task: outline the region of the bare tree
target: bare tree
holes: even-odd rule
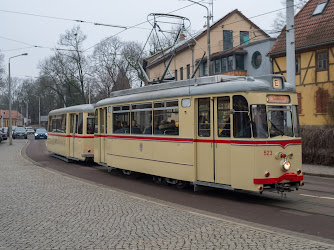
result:
[[[126,73],[127,76],[132,87],[138,87],[144,85],[142,84],[145,80],[144,76],[139,66],[139,62],[141,65],[143,61],[143,58],[147,55],[142,53],[143,49],[141,44],[137,42],[126,42],[123,44],[122,55],[124,62],[123,62]]]
[[[4,59],[4,55],[2,54],[0,54],[0,90],[4,87],[5,83],[5,74]]]
[[[86,57],[82,51],[82,47],[86,37],[81,31],[78,25],[71,30],[67,30],[65,34],[61,35],[58,43],[63,49],[56,49],[54,54],[40,63],[39,67],[41,71],[41,76],[48,80],[44,82],[44,86],[50,89],[58,95],[58,96],[66,106],[87,103],[88,81],[90,72],[88,62]]]
[[[273,34],[274,34],[278,35],[281,30],[282,30],[286,23],[286,11],[285,9],[278,12],[277,13],[272,25],[271,25],[273,29]],[[295,14],[303,7],[308,0],[295,0],[295,4],[294,8]],[[281,3],[284,6],[286,6],[286,1],[284,0],[282,0]]]
[[[96,86],[98,90],[98,94],[101,98],[105,98],[110,97],[111,92],[113,87],[116,83],[121,64],[121,60],[120,55],[122,48],[122,43],[118,37],[114,37],[111,39],[109,39],[102,42],[95,47],[93,54],[91,58],[92,64],[92,70],[94,77],[96,80]]]

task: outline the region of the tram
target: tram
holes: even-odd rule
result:
[[[94,156],[94,132],[95,128],[94,123],[94,104],[83,104],[85,105],[80,105],[63,108],[51,111],[48,117],[48,129],[47,148],[53,156],[59,158],[68,162],[72,160],[83,161],[92,160]]]
[[[284,76],[268,75],[260,77],[232,77],[219,75],[158,84],[135,89],[114,92],[110,98],[99,101],[95,107],[94,162],[109,168],[122,169],[124,174],[136,172],[152,175],[156,182],[164,181],[182,187],[190,182],[196,188],[201,186],[262,192],[266,190],[282,192],[296,190],[303,185],[301,142],[297,105],[298,105],[296,90],[294,86],[284,81]],[[70,146],[61,147],[61,153],[68,155],[72,152]],[[67,125],[68,144],[72,145],[70,129]],[[51,133],[50,141],[59,138],[57,133]],[[67,119],[71,119],[68,112]]]

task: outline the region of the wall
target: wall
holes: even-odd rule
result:
[[[250,44],[242,47],[249,53],[245,55],[244,60],[245,70],[247,70],[247,75],[250,76],[258,76],[270,74],[272,73],[272,65],[269,57],[266,55],[270,49],[271,49],[274,44],[276,39],[272,38],[271,38],[264,40]],[[252,64],[252,57],[254,52],[256,52],[257,51],[261,52],[262,58],[262,62],[259,68],[256,69]]]

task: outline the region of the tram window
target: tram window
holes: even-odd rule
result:
[[[87,134],[94,134],[94,118],[92,118],[88,117],[87,120]]]
[[[154,103],[154,109],[153,113],[154,117],[153,121],[154,125],[153,128],[153,134],[156,135],[179,135],[179,119],[178,100],[174,100],[172,101],[160,102]]]
[[[70,114],[70,133],[73,134],[74,132],[74,120],[76,115],[74,114]]]
[[[94,129],[94,133],[96,133],[97,135],[98,131],[98,110],[95,110],[95,116]]]
[[[130,126],[129,128],[130,120],[130,114],[129,105],[125,106],[123,106],[113,107],[113,133],[120,134],[129,134],[130,132]]]
[[[293,135],[292,117],[291,106],[268,106],[268,115],[269,127],[270,137],[283,136],[287,136],[292,137]]]
[[[62,133],[66,133],[66,114],[62,114],[64,115],[56,115],[52,116],[51,127],[51,131],[53,132]]]
[[[210,98],[201,98],[203,99],[198,99],[198,136],[203,137],[210,137],[211,133],[210,124]]]
[[[293,108],[293,119],[294,131],[295,137],[299,137],[301,136],[300,129],[299,121],[298,110],[296,105],[294,105]]]
[[[104,118],[105,119],[104,113],[104,109],[100,109],[100,133],[102,134],[106,132],[104,130],[105,124]]]
[[[133,104],[131,108],[131,134],[152,134],[152,123],[151,125],[152,117],[152,103],[145,103],[143,104]]]
[[[253,133],[253,137],[256,138],[268,138],[268,127],[267,120],[266,105],[252,105],[251,108],[252,125]]]
[[[218,100],[217,104],[218,116],[217,123],[218,121],[218,136],[221,137],[230,137],[230,129],[231,131],[230,122],[230,97],[219,97]]]
[[[234,111],[233,118],[233,136],[236,138],[250,138],[251,136],[250,119],[248,113],[248,103],[244,96],[239,95],[235,95],[234,97],[233,95],[233,108],[235,112]]]
[[[77,121],[76,125],[77,123],[77,128],[76,133],[78,134],[82,134],[83,132],[83,113],[79,113],[79,115],[77,117]]]

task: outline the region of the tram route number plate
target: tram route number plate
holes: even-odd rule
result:
[[[271,156],[272,154],[272,150],[264,150],[264,155],[267,156]]]

